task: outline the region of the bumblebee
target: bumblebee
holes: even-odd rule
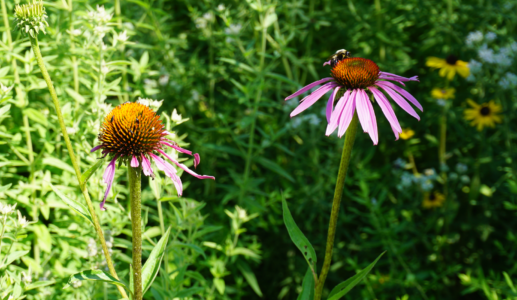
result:
[[[331,66],[332,67],[334,67],[338,62],[351,56],[351,53],[345,49],[341,49],[341,50],[336,51],[336,53],[330,56],[327,60]]]

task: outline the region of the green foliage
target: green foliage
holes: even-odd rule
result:
[[[345,298],[354,299],[497,299],[516,298],[515,288],[517,239],[515,235],[517,202],[515,131],[517,100],[512,74],[516,66],[515,3],[511,1],[388,0],[360,1],[275,1],[67,0],[46,2],[46,35],[38,35],[44,59],[54,84],[86,185],[96,206],[106,191],[101,175],[107,163],[92,152],[101,122],[114,105],[143,98],[165,99],[159,111],[168,130],[176,133],[175,141],[202,156],[197,172],[216,176],[217,181],[202,181],[183,176],[184,197],[178,197],[172,182],[163,175],[143,184],[144,262],[148,259],[168,228],[172,227],[157,275],[144,299],[305,299],[314,278],[283,225],[282,190],[298,226],[323,261],[329,215],[342,145],[336,136],[325,137],[324,98],[302,114],[291,119],[288,115],[302,97],[285,102],[284,98],[306,84],[327,76],[330,70],[321,63],[338,49],[347,48],[353,55],[374,60],[383,71],[410,77],[418,74],[420,81],[405,86],[425,106],[419,123],[395,108],[401,127],[415,130],[414,138],[396,141],[380,109],[375,107],[379,130],[379,146],[372,146],[367,135],[358,132],[339,216],[334,255],[323,299],[327,299],[332,288],[368,266],[384,249],[388,252]],[[116,286],[96,281],[72,281],[71,288],[63,289],[72,275],[89,270],[107,272],[106,264],[82,197],[49,95],[27,38],[15,26],[14,5],[24,1],[5,1],[7,22],[0,26],[0,203],[13,205],[32,223],[16,232],[16,215],[7,216],[0,254],[0,299],[120,299]],[[121,282],[129,282],[131,255],[131,233],[125,165],[119,168],[104,212],[97,212]],[[502,107],[502,122],[478,132],[463,116],[469,98],[480,104],[493,100]],[[424,64],[429,56],[445,58],[451,53],[470,63],[472,76],[466,79],[457,76],[449,83]],[[447,108],[446,164],[439,163],[440,119]],[[421,205],[427,193],[446,190],[447,199],[442,206],[428,209]],[[432,88],[456,88],[455,99],[439,101],[431,96]],[[481,41],[466,44],[467,35],[480,30]],[[193,161],[180,153],[179,157],[190,167]]]

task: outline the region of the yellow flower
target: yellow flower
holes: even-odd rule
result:
[[[489,101],[488,103],[484,103],[480,105],[470,99],[467,99],[468,104],[473,108],[465,109],[464,114],[464,118],[467,120],[472,120],[470,126],[476,126],[478,131],[480,131],[485,127],[489,126],[493,128],[495,127],[495,123],[502,123],[502,117],[498,115],[502,109],[501,105],[496,104],[493,100]]]
[[[429,57],[427,60],[426,65],[432,68],[440,69],[439,74],[442,77],[446,77],[449,81],[453,79],[457,71],[459,75],[465,78],[469,76],[470,72],[467,62],[459,60],[455,55],[449,55],[446,59],[442,59],[437,57]]]
[[[441,207],[445,201],[445,197],[444,195],[440,193],[435,191],[436,192],[428,193],[424,194],[424,199],[422,203],[422,206],[427,209],[439,207]]]
[[[431,92],[431,96],[436,99],[446,99],[444,100],[450,99],[454,99],[455,89],[453,88],[446,88],[448,89],[442,88],[433,88]]]
[[[402,131],[399,136],[404,140],[407,140],[413,137],[415,133],[412,129],[406,128],[404,129],[402,129]]]

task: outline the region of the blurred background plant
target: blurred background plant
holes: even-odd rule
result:
[[[408,133],[395,143],[386,120],[379,118],[379,130],[385,141],[374,148],[366,135],[357,135],[336,238],[336,249],[326,286],[332,287],[369,264],[384,250],[388,251],[364,281],[348,294],[351,299],[500,299],[517,297],[515,290],[517,240],[515,236],[517,201],[515,134],[517,37],[515,31],[517,2],[511,1],[337,1],[328,0],[284,1],[261,0],[225,1],[116,0],[112,1],[66,0],[45,2],[49,25],[46,36],[40,36],[40,46],[60,100],[67,127],[83,171],[98,163],[97,155],[90,154],[102,119],[113,106],[141,98],[165,99],[159,111],[170,130],[177,132],[176,141],[201,154],[203,174],[216,175],[217,181],[196,181],[185,177],[185,197],[177,198],[172,182],[163,178],[143,183],[144,259],[170,224],[174,227],[159,274],[145,299],[296,299],[307,267],[291,242],[281,219],[281,190],[288,201],[291,213],[318,253],[323,253],[333,190],[343,142],[335,136],[325,137],[324,106],[292,119],[287,116],[297,101],[283,102],[284,98],[300,87],[329,73],[322,65],[326,57],[343,47],[357,56],[375,60],[382,70],[408,77],[418,75],[421,83],[408,86],[409,92],[422,102],[425,112],[420,123],[402,114],[399,119]],[[14,1],[2,1],[2,39],[0,43],[0,204],[15,206],[32,223],[16,234],[17,215],[9,215],[0,258],[25,251],[0,269],[0,299],[116,299],[118,290],[106,283],[73,281],[63,290],[71,274],[94,267],[104,271],[106,267],[95,232],[81,216],[69,208],[66,201],[83,202],[48,94],[28,41],[13,26]],[[97,211],[121,279],[127,281],[131,258],[129,213],[124,184],[115,184],[104,212]],[[425,65],[430,56],[446,61],[452,55],[468,64],[470,76],[447,79]],[[101,200],[104,192],[100,170],[89,179],[88,188],[95,203]],[[500,108],[499,121],[481,110],[491,102]],[[444,151],[440,153],[441,126],[444,115],[447,127]],[[471,124],[492,117],[494,127]],[[479,106],[477,119],[468,119],[466,110],[475,109]],[[122,169],[116,180],[127,180]]]

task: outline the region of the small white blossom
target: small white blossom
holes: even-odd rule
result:
[[[116,34],[116,39],[121,42],[124,43],[129,39],[129,35],[128,37],[127,32],[125,29],[123,32],[117,35]]]
[[[242,28],[242,25],[240,24],[231,24],[226,28],[225,29],[225,34],[230,35],[238,35],[240,32]]]
[[[182,115],[178,113],[176,109],[174,109],[171,115],[171,120],[177,124],[180,124],[189,120],[188,118],[182,118]]]
[[[478,51],[478,54],[481,60],[485,62],[492,63],[494,63],[495,59],[494,58],[494,53],[493,49],[488,48],[487,44],[483,44]]]
[[[466,38],[466,42],[467,46],[471,47],[472,46],[476,43],[481,42],[483,39],[483,33],[479,31],[475,31],[469,33]]]
[[[101,6],[97,5],[97,10],[88,12],[88,18],[99,23],[107,23],[112,19],[113,15],[106,12],[104,6]]]
[[[29,265],[29,268],[27,274],[24,272],[22,272],[22,280],[25,284],[29,284],[32,283],[31,267]]]
[[[436,101],[438,105],[444,107],[447,103],[447,101],[443,99],[437,99]]]
[[[95,257],[97,254],[98,253],[97,246],[95,239],[91,238],[90,238],[87,249],[88,255],[88,257]]]
[[[504,89],[508,89],[517,87],[517,75],[516,75],[512,73],[508,72],[499,80],[498,84]]]
[[[6,95],[13,89],[14,85],[10,86],[11,87],[5,86],[1,83],[0,84],[0,95],[2,96]]]
[[[159,100],[161,101],[145,98],[139,98],[136,102],[147,106],[156,111],[160,108],[163,103],[164,100]]]
[[[169,75],[167,74],[165,74],[160,76],[158,81],[161,86],[164,86],[168,84],[169,80]]]
[[[22,216],[19,210],[17,211],[18,217],[18,225],[20,228],[24,228],[29,224],[31,223],[25,218],[27,217]]]
[[[15,209],[17,204],[12,205],[6,204],[4,204],[0,203],[0,214],[7,215],[8,215],[14,212]]]
[[[473,59],[471,59],[468,64],[469,68],[471,73],[476,74],[478,74],[482,69],[482,63],[477,61]]]
[[[217,6],[217,10],[220,11],[224,11],[225,9],[225,8],[224,4],[220,4]]]
[[[496,39],[497,35],[493,32],[489,32],[485,34],[485,39],[489,42],[490,42]]]
[[[512,61],[513,62],[511,58],[503,52],[501,52],[494,55],[494,60],[496,64],[504,67],[508,67],[512,65]]]

